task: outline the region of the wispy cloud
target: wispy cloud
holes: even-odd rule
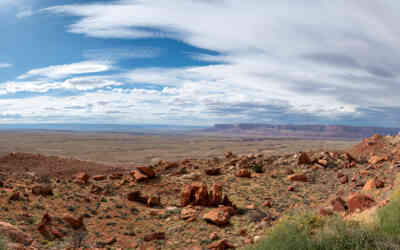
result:
[[[14,66],[12,64],[8,63],[1,63],[0,61],[0,68],[8,68]]]
[[[34,13],[31,7],[27,7],[19,9],[18,13],[17,11],[16,17],[20,19],[32,16]]]
[[[62,65],[58,65],[52,66],[36,69],[31,70],[24,74],[19,76],[18,79],[21,80],[33,77],[44,77],[54,79],[58,79],[63,78],[74,75],[82,74],[103,72],[108,71],[112,69],[112,62],[108,61],[85,61],[77,63]]]
[[[112,48],[108,49],[101,49],[88,50],[84,52],[83,56],[91,60],[115,61],[123,59],[147,58],[155,58],[161,55],[161,48],[143,47],[138,47],[133,49]]]
[[[33,15],[34,13],[32,6],[37,0],[0,0],[0,8],[1,6],[0,13],[0,15],[3,10],[4,11],[8,13],[12,13],[12,15],[16,14],[14,15],[19,19],[28,17]]]
[[[67,79],[64,81],[35,80],[33,81],[13,81],[7,82],[0,84],[0,95],[6,95],[15,94],[21,92],[42,93],[46,93],[52,90],[66,90],[85,91],[104,88],[114,86],[119,86],[123,83],[111,79],[107,79],[107,77],[95,76],[90,76],[88,77],[80,77]]]

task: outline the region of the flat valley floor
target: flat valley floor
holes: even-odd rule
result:
[[[161,159],[171,161],[189,158],[200,159],[218,157],[229,151],[237,154],[260,153],[270,155],[292,153],[302,151],[327,151],[348,149],[361,141],[329,140],[313,140],[278,138],[244,137],[234,136],[227,137],[204,134],[200,135],[192,134],[145,134],[123,133],[95,133],[40,131],[22,131],[12,132],[1,131],[0,136],[0,156],[12,152],[40,153],[41,154],[75,158],[84,160],[110,164],[149,164]]]

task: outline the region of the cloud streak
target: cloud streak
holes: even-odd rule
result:
[[[12,64],[8,63],[1,63],[0,61],[0,68],[8,68],[14,66]]]
[[[84,62],[62,65],[58,65],[52,66],[36,69],[31,70],[24,74],[19,76],[18,79],[21,80],[33,77],[44,77],[52,79],[58,79],[63,78],[74,75],[93,73],[103,72],[108,71],[112,69],[112,63],[108,61],[84,61]]]

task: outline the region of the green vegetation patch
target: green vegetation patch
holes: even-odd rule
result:
[[[249,250],[283,250],[287,249],[296,250],[334,250],[347,249],[351,250],[372,249],[383,250],[400,249],[400,198],[394,199],[388,205],[378,210],[378,218],[377,225],[372,228],[368,228],[357,222],[351,221],[344,221],[342,218],[334,216],[330,218],[306,214],[298,215],[286,218],[272,228],[265,238],[258,243],[246,249]]]

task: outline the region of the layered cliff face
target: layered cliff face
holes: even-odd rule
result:
[[[217,124],[212,127],[205,130],[207,132],[216,132],[226,134],[232,133],[246,135],[258,135],[276,137],[322,138],[341,138],[356,139],[368,137],[378,133],[384,135],[394,135],[400,132],[400,129],[396,128],[368,127],[340,126],[342,125],[282,125],[260,124]]]

